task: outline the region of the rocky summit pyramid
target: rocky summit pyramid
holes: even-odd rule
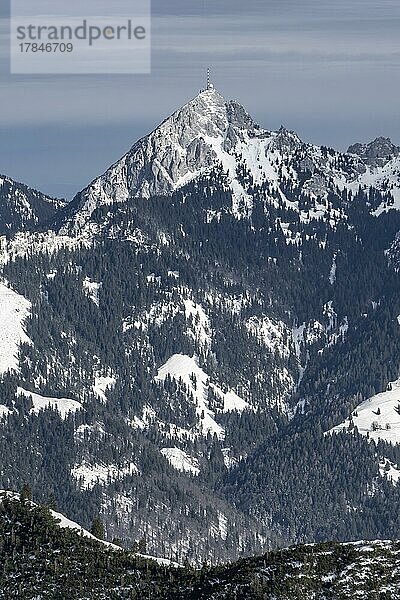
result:
[[[399,150],[390,141],[380,137],[369,145],[355,144],[346,154],[302,142],[297,134],[282,127],[277,131],[269,131],[260,127],[239,102],[225,99],[214,87],[203,91],[160,124],[153,132],[136,142],[126,154],[76,196],[59,224],[61,233],[77,234],[84,229],[95,209],[100,206],[121,203],[133,198],[169,195],[217,167],[227,175],[227,184],[233,192],[232,210],[238,215],[251,212],[252,201],[251,192],[243,181],[243,174],[247,175],[252,185],[268,184],[273,194],[297,211],[299,207],[287,191],[287,181],[294,183],[313,201],[315,216],[325,213],[328,194],[345,189],[355,193],[359,186],[367,190],[372,184],[376,189],[393,192],[395,203],[400,204]]]
[[[232,153],[239,143],[246,144],[257,138],[261,140],[270,137],[267,133],[262,131],[241,105],[232,101],[227,102],[216,89],[212,88],[202,92],[168,118],[151,133],[137,142],[124,156],[108,169],[104,175],[94,181],[74,199],[71,207],[75,212],[74,227],[80,227],[98,205],[125,201],[129,198],[139,197],[148,198],[152,196],[169,194],[197,177],[202,173],[219,163],[235,178],[236,161]]]

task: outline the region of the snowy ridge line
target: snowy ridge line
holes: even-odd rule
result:
[[[24,258],[31,254],[37,255],[43,253],[47,253],[53,255],[63,249],[73,251],[82,248],[87,248],[91,247],[93,243],[93,239],[73,237],[66,235],[61,235],[52,229],[45,232],[19,232],[13,236],[10,240],[0,237],[0,267],[5,265],[9,262],[18,258]]]
[[[277,207],[280,201],[289,209],[295,210],[304,224],[330,215],[330,222],[333,228],[338,220],[346,219],[345,211],[329,204],[329,192],[340,193],[345,190],[355,195],[360,187],[367,193],[371,188],[388,194],[388,198],[375,211],[376,216],[392,208],[400,210],[400,149],[381,137],[370,144],[379,160],[370,160],[368,152],[357,143],[345,153],[303,142],[296,133],[281,127],[277,132],[261,128],[241,105],[234,101],[228,101],[214,88],[201,92],[166,119],[153,131],[136,142],[130,150],[76,196],[57,233],[53,231],[32,234],[24,233],[17,234],[17,242],[7,242],[5,252],[0,242],[0,262],[6,262],[14,256],[23,256],[26,251],[39,252],[44,248],[51,253],[57,247],[74,247],[74,243],[90,244],[96,234],[100,233],[102,226],[90,220],[97,207],[124,203],[130,198],[145,198],[168,195],[218,168],[224,171],[232,197],[231,213],[239,219],[250,215],[253,207],[253,199],[242,176],[242,170],[255,186],[268,185],[266,200]],[[303,211],[298,200],[292,201],[285,193],[284,180],[300,185],[302,195],[312,200],[312,206]],[[288,224],[281,224],[289,243],[295,242]],[[311,174],[308,180],[300,183],[304,172]]]
[[[99,539],[77,523],[69,519],[63,514],[53,510],[49,509],[52,516],[58,521],[57,525],[61,528],[71,529],[83,537],[90,539],[114,551],[122,552],[127,551],[117,545],[107,541]],[[161,565],[174,567],[179,568],[182,566],[177,563],[168,559],[160,558],[145,554],[135,553],[137,557],[156,562]],[[19,493],[7,490],[0,490],[0,504],[2,497],[5,496],[17,501],[21,498]],[[33,509],[40,506],[34,502],[30,501],[30,505]]]
[[[53,510],[49,509],[51,514],[55,519],[59,521],[57,525],[61,528],[67,528],[72,530],[84,537],[88,538],[101,544],[111,549],[121,551],[120,547],[116,545],[96,537],[77,523],[67,518],[63,514]],[[19,493],[7,490],[0,490],[0,503],[2,496],[6,496],[14,500],[18,500],[21,498]],[[29,503],[32,508],[36,508],[40,506],[36,503],[31,501]]]

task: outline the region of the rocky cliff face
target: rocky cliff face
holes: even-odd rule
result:
[[[391,142],[390,138],[379,137],[369,143],[365,144],[358,143],[353,145],[348,148],[348,153],[357,155],[362,158],[365,163],[373,167],[382,167],[393,158],[399,156],[400,152],[400,148]]]
[[[154,132],[135,143],[131,150],[77,196],[71,207],[75,213],[71,222],[67,225],[66,230],[77,231],[99,205],[125,201],[130,197],[142,197],[146,198],[157,195],[166,195],[177,189],[217,163],[241,141],[245,141],[246,137],[254,136],[259,132],[259,128],[242,106],[234,102],[227,102],[214,88],[201,93],[163,122]]]

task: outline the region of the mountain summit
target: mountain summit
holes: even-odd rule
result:
[[[72,224],[73,231],[85,222],[99,205],[125,201],[131,197],[141,197],[146,198],[157,195],[167,195],[219,163],[234,175],[235,166],[231,151],[241,142],[246,143],[249,139],[263,134],[259,127],[241,105],[233,101],[226,101],[216,89],[211,88],[203,91],[164,121],[153,132],[141,139],[119,160],[75,197],[69,209],[75,213]]]
[[[224,177],[224,186],[232,192],[230,211],[239,218],[252,214],[254,186],[264,187],[271,203],[277,206],[281,202],[298,212],[306,210],[306,219],[319,218],[327,212],[329,195],[340,195],[344,189],[353,194],[361,187],[366,190],[372,186],[379,190],[392,192],[394,203],[400,202],[398,167],[398,157],[400,150],[385,138],[378,138],[369,145],[355,144],[345,153],[303,142],[297,134],[282,127],[277,131],[270,131],[260,128],[242,105],[235,101],[227,100],[213,87],[209,87],[167,118],[151,133],[136,142],[128,152],[75,197],[58,220],[57,227],[61,233],[91,237],[93,228],[90,223],[94,211],[103,206],[123,203],[130,199],[170,195],[191,182],[216,171]],[[388,208],[386,202],[380,210]]]
[[[355,144],[344,154],[332,149],[303,142],[297,134],[282,127],[277,131],[269,131],[261,128],[240,103],[225,98],[211,85],[166,119],[151,133],[136,142],[128,152],[75,197],[56,224],[61,234],[91,236],[94,228],[89,225],[94,211],[102,206],[124,203],[129,199],[171,195],[174,191],[216,170],[225,178],[224,186],[231,190],[232,197],[230,211],[239,218],[251,215],[253,207],[253,186],[264,186],[273,204],[283,203],[300,213],[303,205],[307,213],[306,218],[319,218],[326,213],[328,196],[341,194],[344,188],[354,194],[359,187],[368,190],[371,186],[379,190],[392,192],[393,202],[376,208],[382,210],[400,202],[398,160],[400,149],[385,138],[378,138],[369,144]],[[287,188],[296,188],[296,195]],[[300,196],[305,200],[299,204]]]

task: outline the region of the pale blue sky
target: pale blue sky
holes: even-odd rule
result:
[[[366,141],[378,135],[389,136],[400,145],[400,2],[396,0],[303,0],[153,0],[153,74],[146,76],[10,76],[8,72],[7,19],[0,19],[0,172],[50,193],[70,197],[125,152],[137,138],[151,130],[165,117],[196,94],[203,83],[204,67],[211,64],[216,87],[228,98],[239,99],[263,127],[274,129],[283,124],[299,133],[303,139],[343,149],[354,141]]]

